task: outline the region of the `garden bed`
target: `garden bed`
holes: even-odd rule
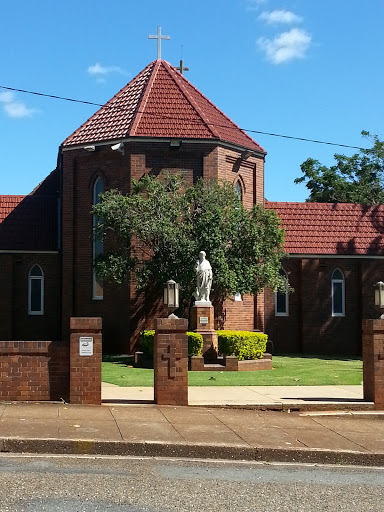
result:
[[[272,370],[272,358],[271,354],[265,353],[261,359],[247,360],[239,360],[236,356],[218,357],[216,363],[204,363],[204,358],[201,356],[193,356],[189,358],[189,371],[249,371]]]

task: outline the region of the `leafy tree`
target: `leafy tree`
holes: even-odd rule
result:
[[[284,231],[280,227],[280,221],[274,211],[268,211],[256,204],[251,210],[247,211],[237,197],[231,183],[201,180],[186,189],[180,175],[163,175],[158,178],[146,174],[138,181],[134,181],[132,194],[126,196],[115,190],[104,193],[101,202],[93,207],[93,212],[100,220],[97,232],[106,238],[106,245],[112,248],[97,259],[96,270],[103,279],[121,283],[130,275],[135,276],[139,289],[155,283],[159,290],[170,277],[180,284],[184,306],[188,306],[195,284],[194,265],[200,250],[205,250],[214,272],[212,296],[220,301],[235,293],[256,294],[267,284],[273,287],[284,286],[279,275],[280,261],[283,256]]]
[[[337,163],[330,167],[322,166],[319,161],[309,158],[300,166],[304,175],[294,180],[295,184],[306,182],[306,187],[311,191],[307,202],[331,202],[354,203],[373,204],[384,203],[383,181],[384,177],[384,142],[379,140],[378,135],[372,136],[364,130],[361,135],[371,140],[373,144],[372,148],[364,149],[350,157],[338,154],[333,155]]]

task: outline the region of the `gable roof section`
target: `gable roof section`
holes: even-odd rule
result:
[[[94,143],[104,141],[122,139],[130,136],[195,139],[212,139],[225,141],[266,154],[265,150],[234,123],[199,91],[189,81],[167,62],[162,60],[158,60],[151,63],[63,142],[63,146]]]
[[[265,201],[265,207],[276,211],[286,231],[285,251],[290,254],[358,255],[379,256],[384,256],[384,205],[369,205],[338,203],[301,203],[273,202]]]
[[[0,196],[0,250],[35,251],[57,251],[57,240],[58,236],[57,227],[57,206],[58,172],[55,170],[30,194],[26,196],[8,196],[4,195]]]

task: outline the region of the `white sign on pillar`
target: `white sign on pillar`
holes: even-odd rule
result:
[[[79,355],[82,356],[93,356],[93,337],[80,337],[79,340]]]

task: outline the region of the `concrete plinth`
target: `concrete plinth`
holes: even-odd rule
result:
[[[202,335],[203,339],[203,347],[202,352],[205,362],[212,362],[216,361],[218,352],[218,339],[216,331],[214,329],[214,307],[211,305],[193,305],[191,313],[191,327],[193,331]]]

